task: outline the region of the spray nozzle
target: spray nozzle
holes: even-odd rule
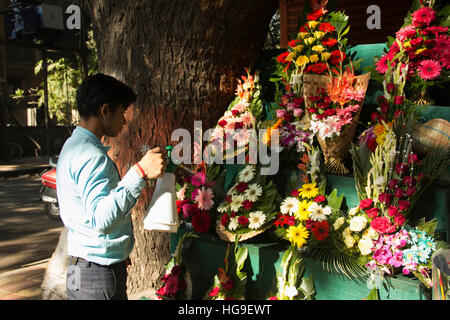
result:
[[[171,158],[171,154],[173,149],[173,146],[166,146],[165,150],[167,150],[167,157],[169,161],[169,164],[167,165],[166,172],[174,173],[175,171],[176,166],[173,162]]]

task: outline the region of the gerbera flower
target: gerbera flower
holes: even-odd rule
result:
[[[213,199],[214,196],[212,190],[209,188],[205,189],[205,187],[202,187],[197,194],[195,198],[195,202],[197,202],[199,209],[204,210],[209,210],[213,205],[214,204]]]
[[[259,197],[263,194],[263,190],[262,187],[257,184],[251,184],[246,191],[244,195],[244,197],[253,202],[257,201]]]
[[[432,8],[428,7],[423,7],[415,11],[412,15],[412,24],[417,27],[426,26],[428,26],[436,17],[436,13]]]
[[[420,64],[418,68],[419,76],[424,80],[431,80],[437,78],[441,73],[441,66],[439,62],[434,60],[428,59],[430,60],[425,60],[420,62]]]
[[[310,211],[308,211],[308,209],[311,203],[306,200],[299,202],[298,209],[299,210],[295,213],[295,217],[299,220],[303,221],[308,219],[309,217]]]
[[[287,197],[282,203],[280,207],[280,209],[281,213],[286,214],[288,214],[292,216],[298,211],[298,207],[299,203],[298,199],[293,197]]]
[[[295,223],[295,218],[289,215],[284,215],[279,213],[278,212],[276,221],[272,224],[277,227],[282,227],[286,225],[291,226],[293,226]]]
[[[249,112],[247,111],[241,115],[241,120],[245,127],[249,127],[253,124],[254,118],[252,114]]]
[[[254,166],[247,166],[242,170],[240,171],[239,176],[239,181],[241,182],[245,182],[245,183],[249,182],[254,178],[255,174],[255,170],[256,170]]]
[[[251,212],[249,215],[249,228],[252,229],[259,229],[264,223],[266,219],[266,215],[261,211],[254,211],[256,212]]]
[[[390,56],[388,55],[384,55],[383,57],[378,60],[378,62],[376,62],[376,69],[380,74],[384,74],[387,72],[389,65],[390,61],[389,63]]]
[[[329,38],[329,39],[322,41],[322,44],[326,46],[331,47],[335,45],[335,43],[336,45],[338,41],[337,40],[333,38]]]
[[[323,207],[321,206],[317,203],[313,202],[309,207],[308,209],[310,212],[310,216],[311,220],[316,221],[322,221],[326,220],[331,213],[331,209],[329,206]]]
[[[277,57],[277,61],[280,63],[284,63],[283,64],[287,63],[286,58],[289,54],[289,51],[287,51],[281,54]]]
[[[324,221],[320,222],[316,222],[311,230],[314,236],[318,241],[322,241],[326,239],[329,235],[329,229],[330,229],[329,225],[327,221]]]
[[[206,179],[206,176],[204,172],[199,172],[195,174],[194,174],[191,179],[191,183],[192,185],[197,187],[201,186],[205,183]]]
[[[298,248],[300,248],[308,242],[306,241],[309,236],[309,231],[301,224],[297,226],[292,226],[288,228],[286,236],[290,242],[295,244]]]
[[[300,190],[299,188],[299,194],[301,197],[309,199],[317,196],[319,191],[317,187],[316,188],[316,183],[312,183],[308,184],[304,184]]]
[[[224,201],[225,202],[220,203],[218,207],[217,206],[217,210],[219,213],[223,213],[228,211],[229,210],[229,206],[228,202]]]
[[[412,38],[415,34],[416,36],[416,31],[414,27],[415,26],[409,25],[405,27],[396,32],[396,38],[401,41],[403,42],[405,40],[409,38]]]
[[[211,223],[211,218],[208,212],[200,212],[196,214],[195,214],[192,219],[192,226],[194,227],[195,231],[199,233],[203,233],[208,231]]]
[[[229,206],[232,211],[238,211],[241,207],[244,200],[244,196],[242,195],[234,195],[233,194],[231,204],[230,202]]]
[[[326,33],[335,31],[335,27],[331,24],[326,22],[324,22],[320,24],[319,29],[324,32]]]
[[[239,225],[238,221],[238,217],[232,217],[231,216],[230,221],[228,225],[228,229],[232,231],[236,230]]]

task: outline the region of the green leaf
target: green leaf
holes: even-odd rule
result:
[[[437,219],[434,219],[430,221],[426,222],[424,217],[419,223],[416,228],[419,230],[426,232],[429,235],[433,236],[435,232],[438,223]]]
[[[303,278],[301,282],[300,289],[305,296],[306,296],[307,300],[311,300],[315,294],[316,292],[313,277],[311,273],[311,276],[307,278]]]
[[[327,198],[328,204],[329,206],[335,210],[339,210],[340,209],[344,198],[344,194],[342,194],[339,198],[337,195],[338,191],[337,189],[333,189],[333,190],[329,195]]]
[[[379,296],[378,289],[374,288],[375,289],[372,289],[366,299],[367,300],[379,300]]]

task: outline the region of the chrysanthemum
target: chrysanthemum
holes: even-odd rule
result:
[[[249,182],[254,178],[256,169],[255,168],[254,166],[249,165],[244,168],[244,169],[240,171],[239,176],[239,182],[245,182],[245,183]]]
[[[286,236],[290,242],[295,244],[298,248],[300,248],[307,243],[307,240],[309,236],[309,231],[301,224],[297,226],[292,226],[288,228]]]
[[[317,196],[319,191],[317,187],[316,189],[316,183],[311,183],[309,184],[304,184],[300,190],[299,188],[299,195],[304,198],[310,199],[315,197]]]
[[[202,187],[195,197],[195,202],[197,202],[199,209],[204,210],[209,210],[213,205],[214,204],[213,199],[214,196],[212,190],[209,188]]]
[[[441,66],[439,62],[431,59],[427,60],[425,60],[421,61],[419,66],[418,68],[419,76],[424,80],[431,80],[437,78],[441,73]]]
[[[263,225],[266,220],[266,215],[261,211],[254,211],[256,212],[251,212],[249,215],[249,228],[252,229],[258,229]]]
[[[297,198],[293,197],[287,197],[282,203],[280,207],[280,209],[281,213],[286,214],[288,214],[292,216],[298,211],[298,206],[299,202]]]
[[[250,184],[244,195],[244,197],[250,201],[255,202],[257,201],[259,197],[263,194],[263,190],[262,187],[257,184]]]
[[[308,200],[303,200],[305,201],[299,202],[297,213],[296,211],[295,215],[296,219],[303,221],[308,219],[309,217],[310,212],[308,209],[311,204],[311,202],[306,201]]]
[[[241,207],[244,200],[244,196],[242,195],[234,195],[233,194],[231,204],[230,202],[229,206],[232,211],[238,211]]]
[[[316,221],[322,221],[327,220],[328,217],[331,213],[331,209],[329,206],[323,207],[318,204],[314,202],[310,205],[308,209],[310,212],[310,216],[311,220]]]

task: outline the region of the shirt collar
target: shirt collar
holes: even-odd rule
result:
[[[109,146],[104,146],[101,141],[94,133],[87,129],[80,126],[77,126],[73,132],[73,135],[76,136],[87,139],[97,146],[104,150],[106,152],[108,152],[111,147]]]

